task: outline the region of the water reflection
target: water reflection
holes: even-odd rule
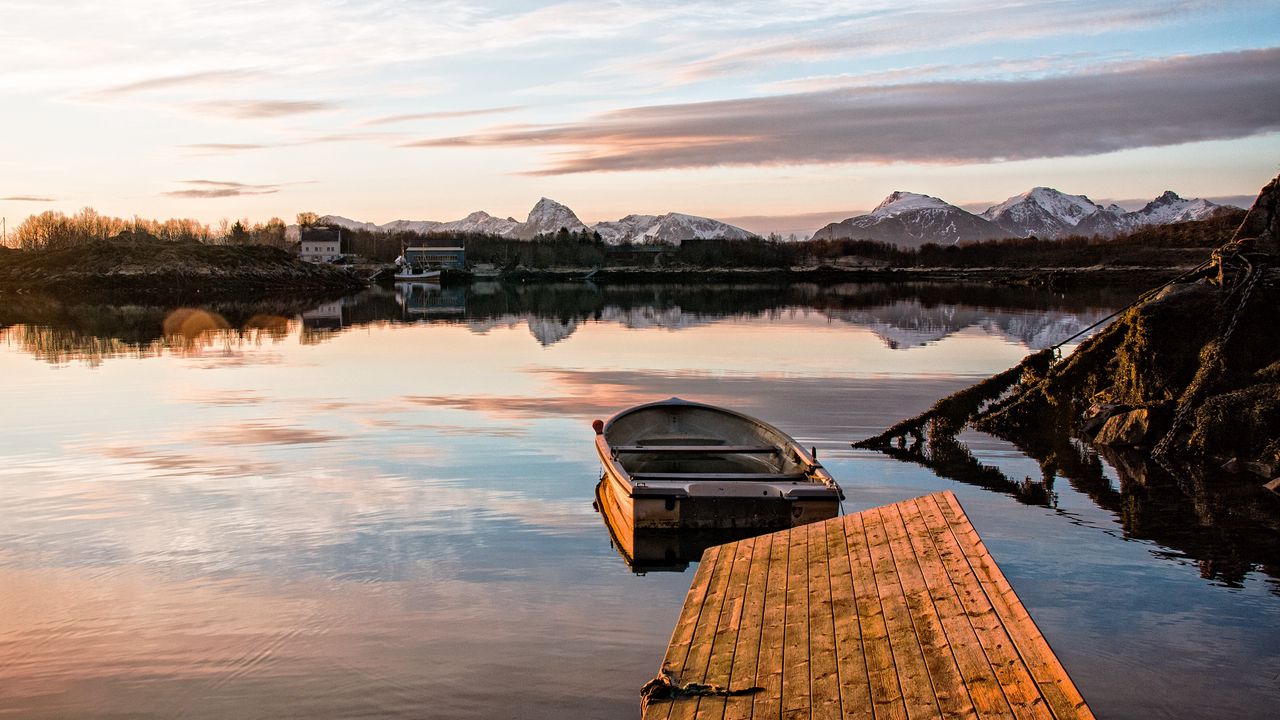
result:
[[[1276,574],[1275,536],[1266,505],[1210,483],[1143,473],[1074,445],[1018,448],[979,437],[959,465],[991,466],[982,483],[850,450],[848,444],[1008,366],[1061,328],[1098,317],[1130,299],[1125,291],[1050,292],[969,286],[610,286],[477,284],[472,286],[380,289],[328,302],[225,303],[195,308],[50,303],[22,297],[0,306],[0,407],[6,420],[0,454],[0,713],[24,717],[244,716],[627,717],[637,714],[637,688],[655,669],[690,581],[690,572],[654,572],[637,579],[631,570],[679,569],[720,538],[632,537],[626,565],[590,503],[598,470],[589,422],[640,402],[676,395],[741,409],[814,446],[848,492],[851,510],[953,486],[1012,582],[1100,715],[1125,716],[1130,673],[1141,667],[1148,693],[1186,715],[1264,716],[1280,693],[1263,674],[1274,667],[1280,604],[1259,571]]]
[[[598,286],[581,283],[506,284],[483,282],[467,286],[442,286],[437,283],[398,283],[393,289],[375,288],[355,296],[324,301],[280,301],[220,303],[200,308],[77,304],[30,296],[0,310],[0,333],[36,356],[57,364],[77,359],[96,364],[109,357],[147,357],[169,350],[181,353],[219,346],[229,350],[243,343],[279,342],[297,330],[303,344],[321,344],[341,333],[372,324],[424,322],[460,323],[477,334],[523,324],[544,347],[567,340],[586,322],[604,322],[634,329],[686,329],[735,318],[769,318],[800,310],[871,331],[891,349],[904,349],[934,343],[973,327],[1034,349],[1050,346],[1069,337],[1130,298],[1125,290],[1090,290],[1066,296],[1044,290],[944,284],[742,285],[648,285]]]
[[[1280,498],[1252,479],[1235,476],[1209,466],[1168,468],[1155,462],[1145,452],[1091,445],[1072,437],[1069,427],[1045,427],[1037,434],[1009,439],[1014,448],[1039,464],[1039,476],[1010,477],[998,464],[985,463],[962,441],[953,435],[931,435],[927,441],[913,441],[880,450],[895,459],[920,465],[945,478],[1009,495],[1023,504],[1056,507],[1055,481],[1064,480],[1102,509],[1115,514],[1126,538],[1151,541],[1166,549],[1169,557],[1190,558],[1199,565],[1201,577],[1239,588],[1247,574],[1258,571],[1280,579]],[[1280,595],[1279,584],[1269,587]]]

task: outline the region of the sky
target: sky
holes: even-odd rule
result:
[[[1271,1],[1114,0],[833,2],[798,0],[719,2],[495,2],[392,0],[168,0],[0,0],[0,213],[10,228],[32,213],[90,208],[122,217],[287,220],[306,210],[380,223],[401,219],[455,220],[477,210],[522,219],[541,196],[567,204],[586,222],[677,211],[735,222],[757,232],[803,232],[871,209],[893,190],[920,192],[978,211],[1040,184],[1135,208],[1166,190],[1245,205],[1280,169],[1280,5]]]

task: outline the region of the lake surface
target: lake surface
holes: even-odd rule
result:
[[[0,715],[16,717],[259,717],[618,718],[638,715],[638,688],[655,673],[696,565],[637,575],[622,561],[591,502],[599,471],[589,423],[630,405],[674,395],[726,405],[764,418],[811,446],[847,491],[846,512],[951,488],[1041,629],[1099,717],[1271,717],[1280,700],[1280,504],[1273,495],[1150,472],[1124,475],[1077,445],[1080,462],[1049,473],[1008,443],[974,433],[962,435],[977,458],[1009,479],[988,489],[849,446],[950,393],[1062,340],[1128,302],[1135,289],[1071,293],[931,285],[506,286],[491,282],[464,288],[403,287],[325,303],[226,303],[208,308],[68,304],[0,297]]]

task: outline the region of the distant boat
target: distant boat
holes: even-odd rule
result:
[[[481,263],[473,266],[471,273],[474,278],[483,279],[488,279],[501,277],[502,269],[491,263]]]
[[[393,278],[397,281],[421,281],[440,277],[442,272],[440,269],[427,269],[410,262],[408,262],[403,254],[395,259],[396,271]]]
[[[657,528],[690,529],[752,528],[774,530],[836,517],[843,493],[831,475],[791,437],[759,419],[715,406],[673,398],[624,410],[607,421],[595,420],[596,448],[605,469],[597,501],[616,537],[635,536],[640,530]]]

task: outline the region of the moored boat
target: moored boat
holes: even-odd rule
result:
[[[443,272],[438,268],[427,268],[408,261],[403,253],[394,261],[396,268],[394,275],[395,281],[418,281],[432,279],[438,279]]]
[[[774,530],[836,517],[843,494],[837,483],[809,452],[780,430],[760,420],[715,406],[673,398],[624,410],[606,421],[595,420],[596,448],[605,469],[597,502],[619,535],[633,535],[641,529],[670,528],[754,528]]]

